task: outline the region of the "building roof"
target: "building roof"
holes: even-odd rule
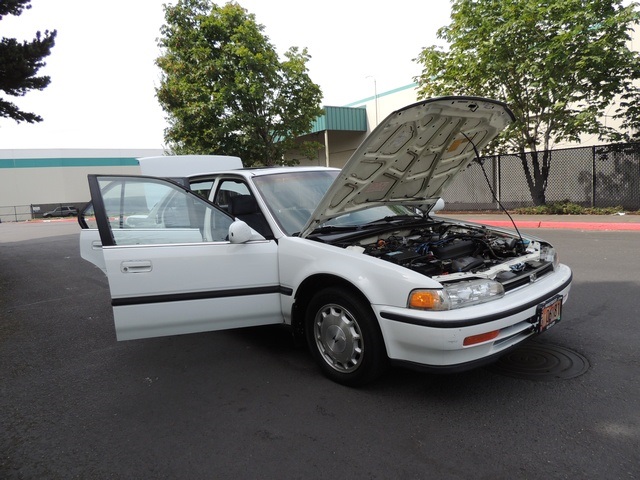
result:
[[[350,131],[354,131],[367,132],[366,108],[362,107],[355,108],[351,107],[346,107],[324,106],[325,113],[316,119],[312,124],[312,130],[308,133],[314,133],[327,130]]]

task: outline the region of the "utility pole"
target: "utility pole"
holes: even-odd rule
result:
[[[374,87],[374,94],[375,114],[375,124],[372,130],[378,125],[378,103],[377,84],[376,79],[373,75],[369,75],[365,78],[369,78],[373,79]]]

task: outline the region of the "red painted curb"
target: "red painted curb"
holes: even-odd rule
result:
[[[57,217],[53,218],[39,218],[30,220],[27,222],[34,223],[55,223],[72,222],[76,222],[77,224],[77,217],[64,217],[62,218]]]
[[[539,221],[515,221],[518,228],[538,228],[561,229],[604,231],[640,231],[640,223],[620,223],[598,222],[561,222]],[[507,228],[512,228],[513,224],[509,221],[479,220],[472,220],[472,222]]]

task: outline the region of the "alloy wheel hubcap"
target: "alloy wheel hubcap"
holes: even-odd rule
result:
[[[335,304],[330,304],[321,308],[316,315],[314,326],[314,336],[318,349],[326,363],[335,370],[342,373],[349,373],[354,371],[360,366],[363,356],[363,342],[359,327],[352,314],[344,308]]]

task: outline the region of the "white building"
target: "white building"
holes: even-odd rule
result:
[[[0,220],[5,221],[30,219],[32,212],[36,215],[53,206],[60,205],[70,205],[80,207],[90,199],[87,177],[90,173],[123,174],[139,173],[137,158],[147,156],[162,155],[163,150],[153,149],[111,150],[105,149],[46,149],[22,150],[6,149],[0,151]]]

